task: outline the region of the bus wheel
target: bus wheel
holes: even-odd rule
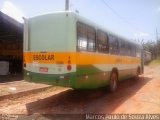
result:
[[[115,92],[117,88],[117,86],[118,76],[116,72],[112,72],[110,77],[110,81],[109,86],[110,88],[110,92]]]
[[[139,80],[140,78],[139,79],[140,71],[140,67],[138,67],[137,70],[135,78],[135,80]]]

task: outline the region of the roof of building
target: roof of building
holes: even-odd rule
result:
[[[9,17],[9,16],[5,14],[0,11],[0,27],[1,25],[0,30],[0,40],[8,39],[12,39],[12,38],[23,34],[23,25],[24,24],[20,23],[11,17]]]

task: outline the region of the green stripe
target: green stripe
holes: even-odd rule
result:
[[[96,74],[102,72],[101,70],[97,68],[92,65],[77,65],[77,75],[81,75],[90,74]]]
[[[108,84],[109,72],[105,72],[101,71],[101,70],[97,68],[92,65],[77,65],[77,73],[76,71],[77,78],[75,82],[74,83],[74,88],[79,89],[87,89],[98,88],[106,86]],[[104,77],[104,72],[105,74],[105,75]]]
[[[109,83],[110,72],[104,72],[100,70],[93,66],[85,65],[87,66],[82,65],[84,66],[77,66],[77,72],[65,74],[60,75],[50,74],[45,74],[35,73],[27,71],[24,71],[24,75],[25,79],[26,80],[34,82],[43,83],[51,85],[63,86],[70,87],[76,89],[90,89],[104,87],[108,85]],[[119,71],[119,79],[120,81],[126,79],[133,77],[135,74],[136,76],[136,70],[130,69],[131,70],[126,69],[128,70],[123,70]],[[29,75],[27,74],[28,72],[29,74]],[[69,79],[64,79],[67,78]]]

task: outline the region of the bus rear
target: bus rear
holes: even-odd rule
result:
[[[66,12],[61,12],[63,13],[58,13],[39,16],[25,20],[24,27],[24,76],[25,80],[53,85],[68,86],[70,86],[72,79],[75,79],[76,65],[76,35],[75,31],[76,31],[74,15],[72,13]]]

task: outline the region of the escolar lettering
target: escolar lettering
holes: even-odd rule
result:
[[[33,55],[33,60],[51,60],[49,61],[54,60],[54,55]]]

